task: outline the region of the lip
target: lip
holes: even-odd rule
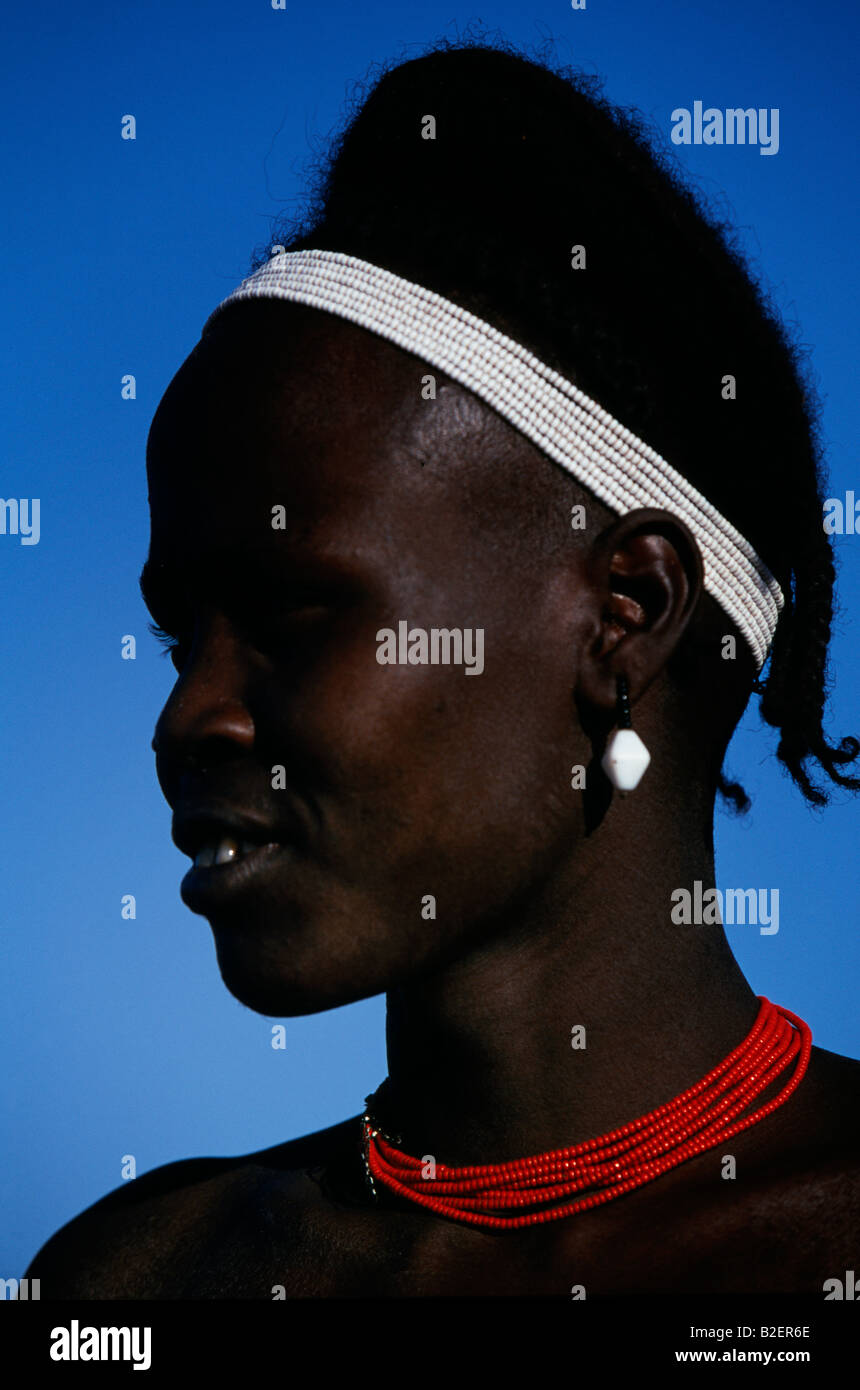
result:
[[[207,844],[214,844],[226,837],[255,843],[256,847],[240,857],[219,865],[191,867],[182,880],[180,890],[182,901],[193,911],[207,916],[227,907],[235,900],[264,888],[283,866],[284,859],[292,855],[298,836],[298,828],[276,826],[255,814],[223,801],[208,800],[183,804],[173,817],[172,837],[178,848],[192,859]]]
[[[185,806],[173,816],[172,839],[182,852],[192,859],[206,844],[216,844],[225,837],[255,842],[261,847],[282,843],[285,837],[282,831],[257,816],[225,803],[209,802]]]
[[[259,846],[235,861],[207,867],[192,867],[183,878],[180,888],[181,900],[194,912],[206,915],[227,907],[240,897],[259,890],[276,874],[291,851],[289,846],[273,842]]]

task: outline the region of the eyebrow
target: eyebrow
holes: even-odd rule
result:
[[[231,564],[236,565],[240,572],[250,570],[252,561],[259,558],[259,551],[256,547],[250,546],[228,557],[221,552],[194,556],[190,573],[184,569],[181,574],[165,562],[154,562],[150,556],[144,564],[139,579],[139,587],[146,606],[152,611],[153,607],[176,602],[179,597],[184,598],[188,592],[188,578],[200,580],[204,584],[223,581],[227,570]]]
[[[220,553],[197,557],[192,574],[185,570],[177,571],[165,562],[155,562],[149,557],[144,564],[139,579],[140,591],[144,602],[151,615],[176,613],[179,607],[192,603],[197,581],[204,592],[209,584],[220,589],[226,582],[235,595],[245,589],[255,593],[260,579],[274,579],[280,587],[298,583],[310,574],[313,584],[327,583],[334,589],[350,584],[354,577],[352,566],[331,555],[321,555],[312,551],[299,551],[286,547],[278,558],[276,575],[261,574],[256,568],[262,558],[258,547],[250,546],[228,556]]]

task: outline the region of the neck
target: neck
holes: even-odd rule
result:
[[[389,1082],[380,1101],[379,1122],[401,1136],[404,1150],[452,1165],[501,1162],[577,1143],[612,1129],[660,1105],[691,1086],[744,1039],[755,1019],[759,1004],[730,952],[721,926],[672,924],[671,892],[700,880],[704,889],[715,886],[711,818],[701,815],[702,834],[691,834],[692,817],[678,816],[670,829],[664,825],[634,857],[625,846],[642,843],[642,826],[660,827],[656,807],[633,797],[621,802],[526,911],[443,971],[389,992],[387,1024]],[[572,1047],[572,1028],[583,1027],[585,1047]]]

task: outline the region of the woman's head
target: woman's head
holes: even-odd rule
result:
[[[706,836],[725,745],[750,693],[754,667],[742,640],[734,662],[721,657],[730,621],[703,589],[700,556],[684,522],[657,512],[618,518],[474,396],[441,378],[435,399],[421,390],[427,364],[359,328],[305,307],[256,301],[221,314],[171,384],[153,423],[149,454],[152,543],[144,587],[155,619],[176,638],[178,680],[157,728],[158,771],[186,852],[215,850],[219,839],[267,845],[220,877],[207,870],[185,885],[186,900],[211,920],[226,984],[249,1005],[271,1014],[303,1013],[366,997],[511,934],[527,916],[571,911],[584,876],[611,873],[619,834],[640,854],[669,806]],[[385,76],[347,131],[323,188],[314,226],[291,242],[354,253],[418,280],[487,318],[579,384],[666,457],[752,540],[788,595],[767,687],[798,777],[810,752],[839,777],[820,731],[820,702],[831,589],[809,567],[830,557],[821,524],[808,405],[790,351],[737,262],[626,125],[589,93],[528,62],[484,49],[437,53]],[[635,721],[654,759],[631,810],[614,804],[598,765],[620,671],[630,679]],[[380,633],[398,634],[480,631],[483,669],[405,659],[382,663]],[[585,245],[586,269],[570,268],[571,245]],[[722,399],[721,379],[736,376],[737,400]],[[436,117],[436,141],[422,140],[422,117]],[[571,767],[586,768],[585,790],[571,789]],[[569,526],[574,505],[585,507],[585,530]],[[789,478],[800,514],[776,484]]]

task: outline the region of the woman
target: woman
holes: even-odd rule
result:
[[[827,800],[816,774],[855,791],[856,739],[832,746],[821,729],[834,568],[823,521],[814,404],[791,344],[727,238],[625,118],[583,81],[497,49],[444,47],[383,75],[337,145],[311,213],[215,314],[161,401],[149,438],[151,545],[141,587],[179,673],[154,737],[159,780],[174,813],[174,840],[195,861],[182,886],[184,902],[210,920],[224,983],[243,1004],[272,1017],[306,1014],[387,992],[389,1076],[360,1117],[257,1155],[169,1164],[104,1199],[56,1234],[32,1264],[44,1297],[246,1297],[697,1292],[819,1292],[857,1256],[858,1063],[815,1048],[801,1019],[755,997],[731,954],[714,905],[713,807],[718,792],[743,810],[745,793],[722,775],[724,750],[752,692],[780,736],[778,757],[811,804]]]

